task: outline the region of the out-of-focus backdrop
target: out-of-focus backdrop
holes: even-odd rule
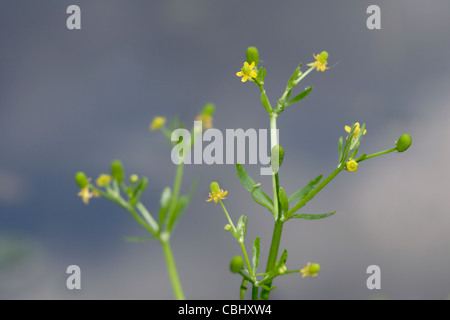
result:
[[[362,163],[356,173],[343,172],[301,212],[322,213],[337,210],[333,217],[318,221],[292,221],[285,226],[281,247],[289,250],[288,266],[294,270],[311,261],[322,264],[320,276],[311,280],[293,274],[277,279],[273,299],[370,299],[376,297],[395,299],[445,299],[450,293],[450,173],[448,168],[450,129],[450,77],[449,4],[448,0],[412,1],[218,1],[196,0],[138,1],[7,1],[0,5],[0,251],[0,299],[169,299],[173,297],[159,243],[125,243],[123,236],[145,236],[145,232],[124,210],[104,199],[95,199],[87,206],[82,203],[72,176],[81,169],[93,178],[107,172],[111,159],[122,159],[127,172],[148,176],[150,184],[142,199],[152,212],[157,211],[161,189],[172,184],[175,167],[170,160],[170,151],[160,133],[147,130],[153,116],[179,116],[189,125],[207,101],[216,103],[214,126],[220,130],[240,128],[268,128],[268,117],[259,102],[259,90],[249,82],[243,84],[235,74],[243,64],[246,46],[258,46],[263,66],[267,69],[266,88],[273,103],[281,96],[287,80],[299,62],[313,62],[313,53],[328,50],[330,71],[311,73],[301,86],[315,86],[312,95],[280,116],[280,141],[287,152],[279,179],[290,194],[319,174],[330,174],[337,162],[337,139],[345,133],[344,126],[358,121],[368,126],[360,151],[370,153],[390,148],[401,134],[408,133],[414,138],[412,148],[403,154],[391,154]],[[237,299],[241,279],[227,270],[230,258],[241,252],[235,240],[222,229],[227,220],[218,206],[206,202],[210,181],[217,180],[229,193],[226,203],[234,220],[244,213],[249,217],[247,249],[258,234],[262,239],[263,267],[269,250],[273,219],[265,209],[255,204],[238,179],[233,165],[186,165],[185,191],[194,177],[199,177],[199,185],[191,205],[174,232],[172,244],[187,299]],[[66,288],[66,267],[73,264],[81,266],[82,289],[71,291]],[[66,29],[66,8],[73,3],[81,7],[81,30]],[[371,4],[381,5],[381,30],[366,29],[367,8]],[[381,267],[381,290],[368,291],[366,268],[374,264]],[[260,165],[247,165],[248,172],[270,193],[271,177],[258,176]]]

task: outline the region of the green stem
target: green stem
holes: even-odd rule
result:
[[[252,277],[255,282],[254,275],[254,273],[251,266],[246,249],[243,243],[239,241],[240,246],[243,253],[245,262],[246,262],[247,268],[251,277]]]
[[[275,223],[269,255],[266,268],[267,273],[273,270],[277,258],[282,231],[283,223],[280,219],[279,210],[279,205],[280,207],[278,196],[279,182],[278,173],[272,175],[273,190],[274,216],[276,220]],[[277,114],[273,113],[270,118],[271,140],[271,150],[278,144],[277,127]],[[261,300],[269,300],[270,291],[262,289],[261,296]],[[271,287],[271,283],[268,283],[267,287]]]
[[[184,168],[184,161],[182,161],[177,167],[176,175],[175,176],[173,188],[173,192],[169,209],[169,213],[173,211],[176,205],[178,198],[181,186]]]
[[[236,232],[236,228],[233,223],[232,219],[230,217],[226,208],[220,198],[219,201],[223,210],[225,213],[229,223],[232,226],[233,230],[233,234],[237,233]]]
[[[276,262],[281,238],[283,223],[281,220],[277,220],[275,223],[272,239],[269,255],[266,268],[266,273],[268,273],[274,269],[275,267]],[[269,299],[270,291],[268,290],[263,289],[261,293],[261,300],[267,300]],[[271,282],[267,283],[267,287],[271,288]]]
[[[310,69],[309,69],[302,74],[294,83],[296,85],[304,78],[312,71],[316,68],[314,67],[310,67]]]
[[[252,300],[259,300],[258,293],[259,295],[259,288],[257,286],[253,285],[252,290]]]
[[[179,300],[183,300],[185,299],[182,287],[179,278],[178,273],[173,255],[170,244],[168,238],[167,240],[161,239],[161,243],[166,260],[167,267],[172,286],[174,294],[175,299]]]
[[[397,150],[397,148],[395,147],[393,148],[388,150],[382,151],[369,155],[366,156],[362,159],[357,162],[359,162],[372,158],[378,156],[390,153]]]

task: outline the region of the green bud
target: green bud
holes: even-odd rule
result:
[[[230,265],[230,269],[232,273],[237,273],[242,270],[244,263],[244,261],[242,257],[240,256],[236,256],[231,260]]]
[[[112,179],[118,180],[116,181],[120,183],[123,181],[124,177],[124,173],[122,163],[118,160],[114,160],[111,164],[111,176],[114,178]]]
[[[215,105],[212,103],[207,103],[204,107],[202,113],[204,115],[208,116],[212,116],[214,114],[215,110]]]
[[[321,269],[320,264],[316,263],[312,263],[314,264],[311,264],[309,268],[309,272],[310,274],[314,274],[318,273]]]
[[[213,181],[210,185],[210,190],[212,193],[216,193],[220,191],[220,187],[218,183],[214,181],[214,183]]]
[[[286,273],[287,269],[288,268],[284,265],[278,268],[278,274],[280,275],[284,275]]]
[[[84,188],[88,186],[89,182],[89,181],[86,176],[83,172],[77,172],[75,176],[75,180],[77,184],[80,188]]]
[[[226,224],[224,228],[225,231],[230,231],[232,227],[231,226],[230,224]]]
[[[412,140],[411,136],[407,134],[404,134],[400,136],[396,143],[396,148],[398,152],[403,152],[407,150],[411,145],[412,144]]]
[[[253,62],[255,62],[255,66],[257,66],[259,63],[259,52],[257,48],[255,47],[248,47],[247,50],[246,55],[247,61],[250,65]]]
[[[135,183],[139,180],[139,179],[138,175],[134,174],[130,176],[130,182],[134,184]]]

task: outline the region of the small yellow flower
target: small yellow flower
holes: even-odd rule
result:
[[[228,191],[224,191],[223,189],[219,189],[219,190],[214,192],[214,191],[209,193],[209,197],[211,197],[205,201],[209,202],[213,200],[216,205],[219,199],[222,200],[226,199],[225,197],[228,193]]]
[[[152,122],[150,126],[150,130],[153,131],[157,130],[163,126],[166,122],[166,118],[164,117],[155,117]]]
[[[239,77],[243,77],[241,79],[242,82],[246,82],[248,80],[252,80],[252,78],[256,78],[257,74],[256,68],[255,67],[255,63],[254,61],[249,65],[247,61],[246,61],[240,71],[235,74]]]
[[[327,64],[328,54],[326,51],[324,51],[322,52],[316,56],[314,53],[313,56],[316,60],[317,61],[308,64],[308,66],[315,67],[317,71],[321,71],[323,72],[328,69],[330,68],[326,67]]]
[[[302,278],[309,277],[315,277],[317,276],[319,271],[320,271],[320,265],[316,263],[312,264],[311,262],[308,262],[306,266],[302,269],[300,271],[302,274]]]
[[[201,114],[196,117],[195,121],[202,121],[202,125],[204,129],[211,129],[213,126],[212,122],[213,118],[211,115],[207,115]]]
[[[346,164],[347,170],[351,172],[353,172],[357,171],[358,163],[356,161],[352,159],[353,160],[349,160]]]
[[[359,122],[356,122],[355,125],[355,129],[353,133],[354,136],[358,136],[360,132],[360,126]],[[345,126],[345,131],[349,133],[350,133],[351,129],[351,127],[349,126]],[[362,134],[365,135],[367,131],[368,130],[364,130]]]
[[[110,184],[111,180],[112,179],[110,175],[104,174],[102,174],[97,178],[96,183],[99,187],[104,187]]]
[[[93,197],[99,197],[99,196],[98,192],[94,191],[90,191],[90,187],[89,185],[84,188],[82,188],[80,192],[78,194],[82,199],[82,200],[86,205],[89,204],[89,200]]]

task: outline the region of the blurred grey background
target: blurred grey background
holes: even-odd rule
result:
[[[249,83],[242,84],[236,75],[243,63],[247,46],[259,47],[263,67],[267,68],[266,88],[273,103],[279,98],[296,64],[313,62],[312,54],[328,50],[330,71],[312,73],[301,85],[316,87],[309,97],[280,116],[280,141],[287,153],[280,175],[281,183],[290,194],[319,174],[330,174],[337,162],[337,138],[345,134],[344,126],[357,121],[366,123],[367,130],[360,151],[370,153],[390,148],[400,135],[408,132],[413,138],[413,148],[402,154],[391,154],[362,163],[356,173],[342,173],[304,209],[303,213],[321,213],[337,210],[333,217],[319,221],[290,221],[285,227],[281,247],[289,250],[288,267],[301,268],[309,261],[322,264],[321,276],[309,280],[293,274],[278,279],[272,299],[369,299],[382,296],[392,299],[445,299],[450,293],[449,139],[450,25],[448,0],[417,1],[406,0],[386,1],[217,1],[195,0],[141,1],[10,1],[3,1],[0,10],[0,247],[0,299],[172,299],[172,293],[159,243],[126,243],[123,236],[145,236],[145,232],[125,211],[104,199],[95,199],[86,207],[81,201],[72,176],[81,169],[94,178],[108,170],[111,159],[122,159],[127,173],[149,176],[150,184],[143,198],[151,212],[156,212],[162,188],[172,184],[175,167],[170,161],[170,153],[160,132],[149,132],[148,126],[154,116],[180,116],[189,125],[207,101],[216,103],[214,123],[215,128],[268,128],[268,117],[259,102],[258,88]],[[253,202],[250,195],[240,184],[233,165],[187,165],[183,191],[195,176],[200,180],[193,202],[175,231],[172,244],[186,296],[190,299],[237,299],[241,279],[227,270],[230,258],[241,252],[235,240],[223,230],[226,220],[219,207],[206,202],[210,182],[216,179],[229,194],[226,204],[234,220],[244,213],[248,218],[247,250],[257,235],[262,238],[263,267],[269,250],[273,224],[271,214]],[[75,263],[82,269],[82,290],[69,291],[66,287],[66,268]],[[73,3],[81,7],[82,30],[70,31],[66,28],[66,8]],[[381,267],[381,290],[370,291],[366,287],[366,268],[373,263]],[[381,6],[381,30],[366,29],[366,8],[373,3]],[[271,194],[271,177],[258,176],[259,165],[246,165],[248,172]]]

